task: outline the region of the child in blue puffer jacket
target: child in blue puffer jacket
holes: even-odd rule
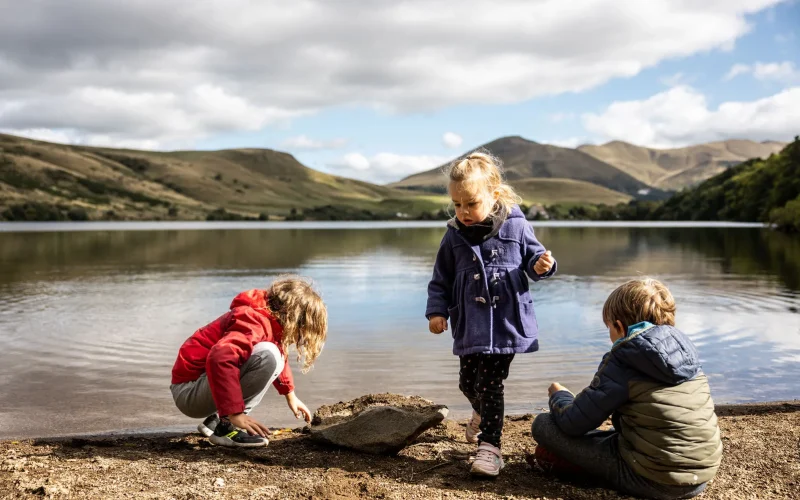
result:
[[[431,333],[439,334],[446,330],[448,317],[454,342],[453,353],[460,357],[459,388],[469,401],[474,411],[466,430],[466,441],[480,444],[470,472],[480,476],[497,476],[504,465],[500,449],[504,411],[504,380],[508,377],[510,364],[516,354],[538,351],[538,326],[529,287],[528,277],[535,281],[552,276],[556,271],[556,261],[536,238],[530,225],[516,203],[519,199],[511,187],[503,182],[498,160],[485,152],[474,152],[450,165],[448,191],[453,201],[456,214],[449,222],[437,255],[432,278],[429,284],[426,315]]]

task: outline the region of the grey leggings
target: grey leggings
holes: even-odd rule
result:
[[[249,413],[254,407],[258,405],[269,387],[283,370],[284,366],[284,359],[276,345],[270,342],[260,342],[255,345],[249,358],[240,368],[240,382],[244,401],[246,406],[245,413]],[[197,380],[178,384],[172,384],[170,388],[175,403],[179,410],[186,415],[193,418],[205,418],[216,412],[216,407],[209,386],[207,376],[204,372]]]
[[[619,434],[615,430],[603,431],[592,431],[580,437],[569,436],[560,430],[550,414],[540,414],[533,420],[532,433],[536,442],[558,457],[585,470],[588,474],[601,481],[609,487],[621,492],[638,497],[662,500],[667,500],[691,498],[700,494],[705,489],[707,482],[694,486],[677,486],[663,485],[649,480],[635,473],[621,457],[618,445]]]

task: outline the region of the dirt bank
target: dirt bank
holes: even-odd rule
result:
[[[536,446],[529,434],[532,415],[507,417],[504,450],[507,467],[497,480],[474,480],[468,476],[468,459],[474,447],[463,442],[463,423],[449,421],[427,432],[397,457],[378,457],[329,448],[315,444],[298,431],[277,435],[265,449],[242,451],[212,447],[198,436],[162,436],[98,439],[75,438],[60,440],[0,442],[0,498],[124,498],[404,498],[566,498],[575,499],[618,498],[613,492],[597,488],[577,488],[546,476],[526,463],[524,456]],[[800,493],[800,402],[718,407],[725,449],[722,467],[702,499],[758,498],[798,498]]]

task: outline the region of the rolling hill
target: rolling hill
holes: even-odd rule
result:
[[[784,148],[786,144],[772,141],[760,142],[745,140],[729,140],[673,149],[655,149],[638,146],[620,141],[613,141],[599,146],[591,145],[580,146],[578,150],[594,157],[599,160],[615,166],[643,183],[666,190],[678,190],[695,185],[718,174],[728,168],[753,158],[766,158]]]
[[[436,211],[447,202],[442,196],[414,193],[322,173],[304,166],[289,154],[266,149],[243,149],[212,151],[151,152],[55,144],[0,134],[0,213],[9,206],[30,202],[57,207],[61,210],[87,214],[90,219],[205,219],[208,213],[220,208],[246,216],[257,217],[261,214],[286,215],[292,210],[331,205],[338,205],[381,213]]]
[[[596,189],[586,192],[584,197],[578,197],[578,201],[586,203],[602,203],[601,199],[609,199],[609,191],[617,193],[611,197],[621,201],[653,191],[647,184],[616,167],[578,150],[537,143],[517,136],[499,138],[482,146],[503,161],[505,175],[509,183],[520,191],[526,201],[541,203],[547,200],[554,202],[563,202],[556,193],[546,191],[552,189],[563,191],[575,187],[574,182],[582,182],[584,186],[593,185]],[[441,166],[406,178],[390,185],[398,188],[436,192],[443,192],[445,184]],[[532,183],[533,179],[541,180],[548,179],[549,183]],[[594,193],[600,194],[600,199],[593,197]],[[531,189],[538,186],[538,190]]]

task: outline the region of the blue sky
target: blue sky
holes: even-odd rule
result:
[[[73,13],[59,13],[55,1],[48,10],[31,8],[5,29],[0,25],[0,73],[0,105],[0,130],[60,142],[160,149],[205,149],[263,147],[287,151],[312,168],[381,183],[435,166],[474,147],[508,134],[568,147],[617,139],[653,147],[672,147],[731,138],[788,140],[800,131],[800,2],[773,0],[710,1],[702,8],[672,1],[578,0],[569,7],[548,0],[475,3],[453,9],[445,2],[410,2],[349,12],[353,2],[299,2],[291,8],[269,1],[258,7],[238,0],[212,7],[186,2],[179,14],[164,11],[158,2],[145,1],[122,9],[87,0],[76,0]],[[61,23],[64,15],[108,21],[125,18],[130,33],[73,24],[74,33],[54,34],[47,23]],[[213,24],[213,33],[191,28],[204,23]],[[13,2],[0,0],[0,19]],[[65,83],[48,87],[43,80]]]

